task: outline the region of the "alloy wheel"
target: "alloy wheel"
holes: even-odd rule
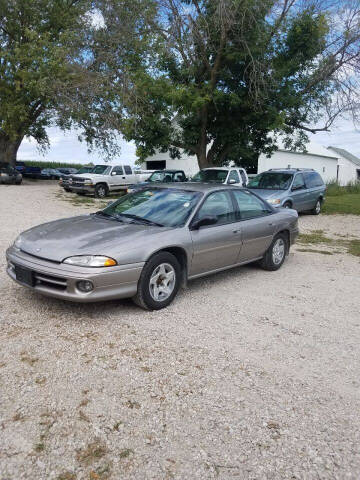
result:
[[[173,266],[168,263],[162,263],[155,268],[150,278],[149,287],[151,297],[157,302],[161,302],[169,298],[173,292],[175,287],[176,279],[176,275]]]
[[[272,253],[272,258],[273,262],[275,265],[279,265],[282,261],[285,255],[285,243],[283,239],[282,238],[278,238],[275,242],[273,246]]]

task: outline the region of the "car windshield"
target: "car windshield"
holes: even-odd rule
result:
[[[193,182],[220,183],[224,183],[226,179],[228,174],[228,170],[215,170],[210,169],[208,170],[200,170],[192,179]]]
[[[248,188],[256,189],[275,190],[287,190],[290,186],[294,174],[289,173],[273,172],[265,172],[258,175],[249,182]]]
[[[183,226],[189,217],[201,197],[201,193],[174,189],[165,189],[147,188],[124,196],[99,213],[119,220],[137,222],[147,224],[154,224],[159,226],[174,227]]]
[[[77,174],[88,173],[92,172],[92,168],[88,167],[84,167],[80,168],[77,172]]]
[[[101,165],[96,165],[91,172],[93,174],[102,174],[106,175],[110,173],[111,166]]]
[[[147,182],[153,182],[157,183],[158,182],[171,182],[172,180],[172,173],[171,173],[164,171],[153,172],[152,174],[147,180]]]

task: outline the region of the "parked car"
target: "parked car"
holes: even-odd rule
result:
[[[261,173],[249,182],[248,188],[253,191],[275,207],[293,208],[299,212],[304,211],[309,211],[317,216],[321,211],[321,207],[325,199],[325,195],[326,187],[320,175],[312,169],[271,169],[271,170]]]
[[[59,170],[51,168],[46,168],[41,170],[41,178],[45,179],[49,179],[53,180],[56,179],[60,179],[62,174]]]
[[[65,175],[69,175],[76,174],[78,171],[78,169],[69,167],[59,167],[58,170],[59,170],[61,174]]]
[[[63,175],[60,177],[59,184],[60,186],[64,188],[65,191],[70,191],[69,186],[70,175]],[[83,166],[85,167],[82,167],[77,171],[74,173],[79,174],[88,173],[92,171],[94,167],[92,166],[86,167],[88,166]]]
[[[41,168],[36,166],[25,165],[25,171],[22,173],[23,177],[37,179],[41,178]]]
[[[18,172],[15,168],[4,162],[0,162],[0,184],[16,184],[18,185],[22,183],[22,174]]]
[[[280,268],[298,234],[298,215],[295,210],[276,209],[247,189],[224,185],[212,185],[196,183],[154,185],[123,196],[105,208],[93,214],[58,220],[32,228],[21,234],[7,251],[7,272],[13,280],[42,294],[72,301],[89,302],[132,297],[137,304],[146,309],[157,310],[165,307],[171,303],[181,285],[189,280],[233,267],[256,261],[266,270],[276,270]]]
[[[130,185],[127,189],[127,193],[131,193],[142,188],[149,186],[152,184],[163,183],[184,182],[188,180],[183,170],[157,170],[152,173],[145,182],[141,182],[134,185]]]
[[[126,191],[127,187],[142,181],[141,176],[135,174],[131,166],[127,165],[118,165],[114,166],[108,165],[96,165],[91,172],[77,175],[70,176],[69,180],[68,189],[71,191],[81,195],[88,193],[95,195],[96,197],[103,198],[107,196],[109,192],[118,191]]]
[[[23,174],[25,172],[26,166],[24,162],[22,161],[16,161],[15,165],[15,169],[20,173]]]
[[[246,172],[244,168],[230,167],[215,167],[213,168],[206,168],[201,170],[193,177],[191,181],[194,182],[216,183],[229,184],[242,186],[246,186],[248,182],[248,177]]]

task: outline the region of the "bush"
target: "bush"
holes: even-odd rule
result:
[[[326,192],[327,196],[339,196],[347,194],[360,194],[360,182],[350,182],[345,186],[340,186],[336,181],[332,181],[328,183],[327,184],[327,190]]]
[[[84,164],[70,163],[59,162],[45,161],[38,161],[24,160],[25,165],[30,166],[36,167],[40,167],[41,169],[50,168],[74,168],[79,169],[84,166],[85,166]],[[94,165],[91,163],[87,164],[86,165]]]

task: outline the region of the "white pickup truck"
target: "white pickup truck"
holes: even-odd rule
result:
[[[212,167],[200,170],[191,180],[192,182],[215,183],[231,184],[245,187],[248,183],[248,177],[246,172],[244,168],[234,167]]]
[[[67,189],[80,195],[88,193],[94,194],[96,197],[103,198],[107,196],[110,192],[117,191],[126,190],[128,186],[145,181],[151,172],[143,174],[135,172],[131,166],[127,165],[96,165],[91,172],[77,175],[71,175],[68,182]]]

